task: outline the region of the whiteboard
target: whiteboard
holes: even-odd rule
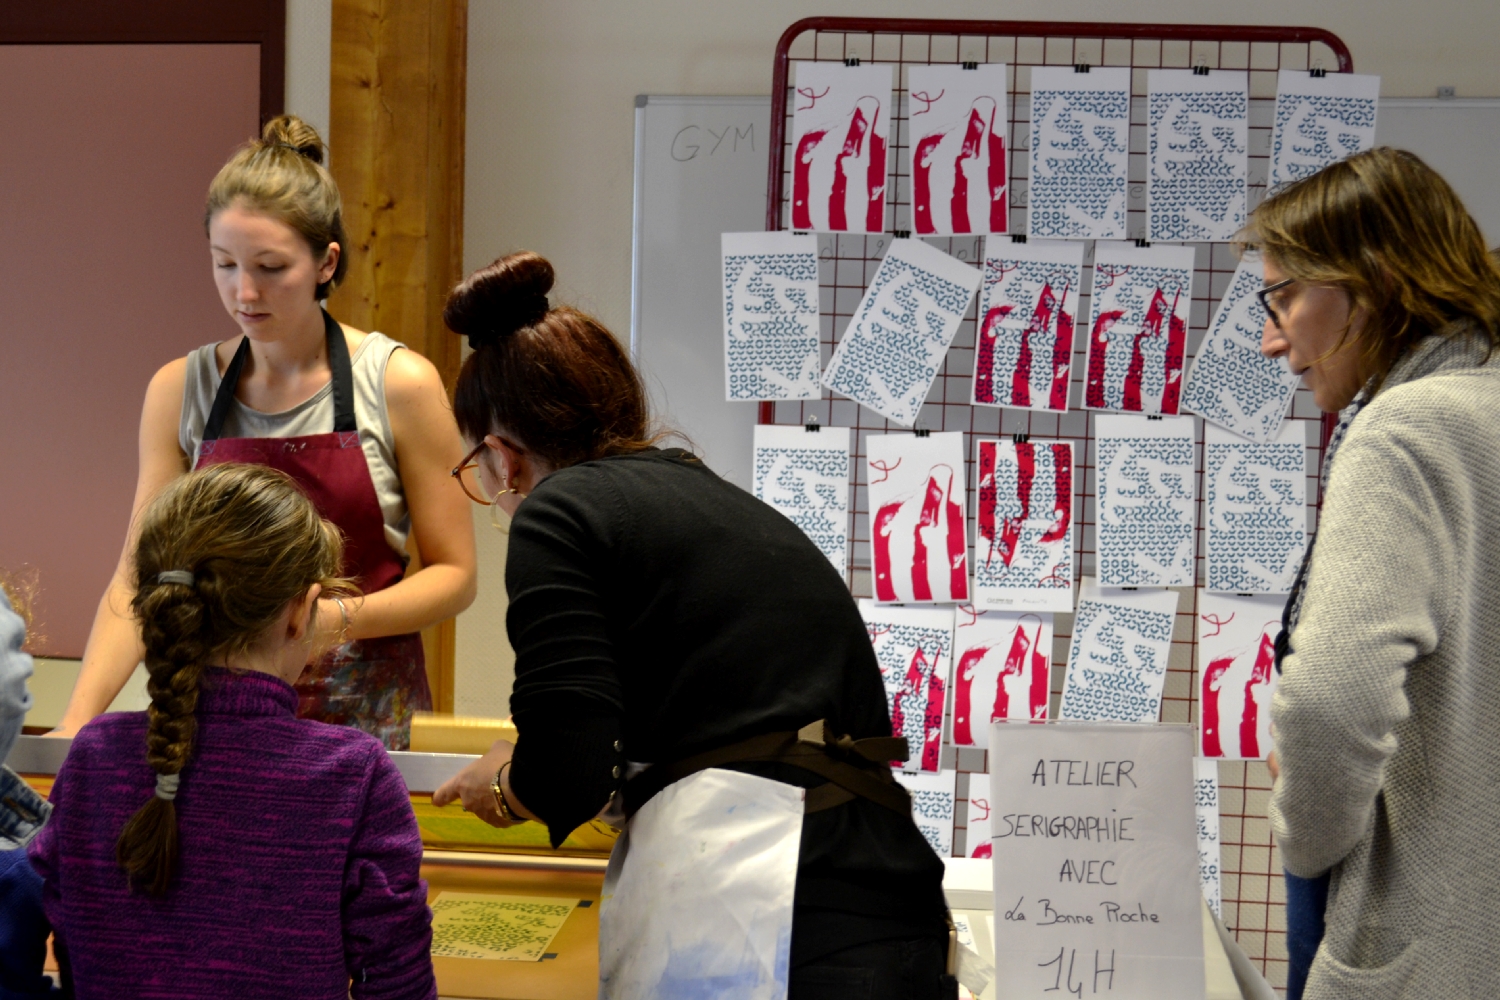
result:
[[[653,411],[661,422],[683,433],[711,469],[749,490],[753,431],[759,404],[727,401],[723,349],[720,233],[764,230],[770,103],[768,96],[687,97],[643,95],[637,98],[635,114],[635,173],[631,347],[651,395]]]
[[[1496,179],[1495,165],[1500,162],[1500,98],[1454,99],[1381,99],[1376,126],[1376,143],[1413,151],[1438,172],[1455,188],[1491,245],[1500,240],[1500,186]]]
[[[720,233],[763,230],[769,131],[769,96],[694,97],[641,95],[635,108],[635,171],[631,348],[651,395],[654,412],[663,423],[684,433],[711,468],[748,490],[756,403],[726,401],[723,356]],[[1500,240],[1500,185],[1494,180],[1494,164],[1500,163],[1500,99],[1382,99],[1377,122],[1377,142],[1414,151],[1451,182],[1491,242]]]

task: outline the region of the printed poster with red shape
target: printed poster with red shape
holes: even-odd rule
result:
[[[1045,720],[1048,716],[1053,635],[1052,614],[984,612],[962,605],[956,612],[952,722],[952,745],[988,749],[990,722],[1006,720]]]
[[[1008,110],[1007,65],[986,64],[970,70],[959,66],[913,65],[908,72],[909,175],[912,187],[912,227],[917,235],[942,235],[1002,233],[1008,232],[1007,158]]]
[[[876,655],[886,693],[894,736],[906,737],[911,755],[905,764],[892,763],[903,771],[936,773],[940,770],[946,698],[952,660],[954,613],[952,608],[906,608],[882,606],[868,599],[860,599],[859,606]]]
[[[885,199],[888,160],[887,148],[892,98],[893,67],[889,64],[848,66],[829,62],[801,62],[795,63],[791,224],[793,231],[880,233],[885,230]]]
[[[977,440],[978,500],[974,562],[974,604],[988,610],[1073,611],[1074,536],[1073,450],[1071,442],[1041,441]]]
[[[875,599],[881,603],[960,603],[969,601],[967,556],[966,485],[962,432],[944,432],[922,436],[903,434],[871,435],[866,439],[868,492]]]
[[[1273,747],[1270,735],[1270,708],[1277,677],[1274,668],[1276,638],[1280,630],[1284,596],[1235,596],[1199,590],[1197,622],[1201,752],[1202,757],[1235,760],[1265,759]]]
[[[1057,412],[1068,410],[1068,396],[1085,245],[1077,242],[1019,243],[1010,238],[987,239],[982,278],[972,400],[974,404]]]
[[[1089,409],[1174,415],[1179,412],[1191,301],[1195,251],[1192,247],[1163,245],[1140,247],[1127,243],[1101,242],[1096,245],[1084,404]]]

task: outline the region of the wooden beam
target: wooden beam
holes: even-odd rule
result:
[[[333,0],[330,107],[330,169],[341,188],[350,255],[346,279],[330,300],[330,312],[354,326],[386,333],[432,360],[451,392],[461,362],[460,339],[447,331],[440,318],[446,295],[461,276],[467,35],[467,0]],[[436,710],[453,711],[454,622],[449,620],[423,632]]]

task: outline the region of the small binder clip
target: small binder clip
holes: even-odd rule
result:
[[[932,433],[930,429],[920,428],[914,428],[913,431],[914,435],[918,438],[928,438]]]
[[[892,234],[894,238],[899,238],[903,239],[911,237],[911,230],[893,230]]]
[[[860,65],[861,61],[859,57],[846,57],[844,61],[845,67],[856,67]]]
[[[1310,77],[1320,79],[1326,77],[1327,73],[1326,69],[1319,66],[1309,70]]]
[[[1148,414],[1145,418],[1149,421],[1161,421],[1165,418],[1160,414]]]
[[[1087,63],[1076,63],[1073,68],[1075,73],[1086,74],[1090,72],[1091,66]]]
[[[815,415],[809,416],[804,426],[805,432],[810,433],[818,433],[821,429],[818,419]]]
[[[1029,434],[1018,433],[1013,435],[1012,434],[1013,443],[1017,445],[1029,443],[1030,438]]]
[[[1210,67],[1205,64],[1194,65],[1192,72],[1194,76],[1206,76],[1210,75]]]
[[[793,235],[799,236],[803,236],[810,235],[810,231],[800,231],[794,230]]]
[[[961,63],[962,70],[977,70],[979,66],[978,61],[965,61]]]
[[[1010,238],[1013,244],[1027,244],[1028,238],[1026,234],[1012,234]]]
[[[1149,248],[1152,244],[1146,239],[1142,238],[1138,238],[1134,240],[1134,242],[1137,248]]]

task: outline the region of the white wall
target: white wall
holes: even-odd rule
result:
[[[548,256],[559,270],[556,297],[595,313],[622,338],[629,337],[633,100],[636,94],[769,94],[774,47],[782,31],[796,20],[813,15],[1292,24],[1328,28],[1349,44],[1357,71],[1382,75],[1383,96],[1434,96],[1438,86],[1456,86],[1459,96],[1500,96],[1500,63],[1492,51],[1500,31],[1500,4],[1492,0],[1264,0],[1256,4],[1173,0],[1009,0],[937,0],[919,6],[900,0],[549,0],[471,0],[469,29],[465,267],[472,270],[507,252],[526,247]],[[504,556],[503,539],[485,524],[480,529],[481,596],[458,621],[458,690],[509,689],[512,676],[504,644],[504,591],[494,583]]]

